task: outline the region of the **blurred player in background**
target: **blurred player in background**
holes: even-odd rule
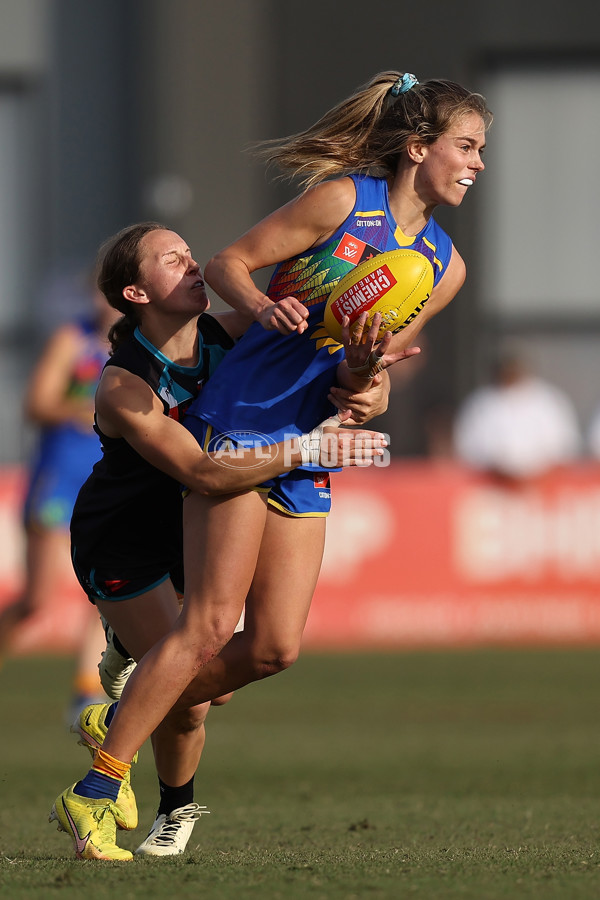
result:
[[[107,334],[116,314],[98,291],[91,298],[92,309],[88,314],[62,325],[51,335],[30,378],[25,397],[25,416],[40,431],[30,467],[23,513],[26,541],[25,582],[22,597],[0,612],[0,652],[6,655],[21,626],[42,609],[57,602],[66,577],[71,576],[69,524],[77,493],[100,455],[100,444],[93,430],[94,395],[109,349]],[[103,695],[98,673],[98,661],[105,641],[98,614],[81,595],[87,623],[82,634],[68,715],[70,721],[83,706]]]
[[[268,477],[296,467],[302,459],[299,449],[288,459],[282,445],[273,449],[271,462],[262,451],[222,466],[204,454],[193,436],[180,423],[184,412],[229,352],[250,321],[249,316],[232,310],[211,316],[202,274],[183,238],[155,222],[129,226],[108,241],[102,251],[98,285],[122,316],[110,331],[112,354],[103,374],[96,398],[96,426],[102,440],[103,456],[80,491],[71,522],[73,561],[80,582],[113,631],[107,653],[121,650],[122,663],[129,668],[176,626],[180,613],[179,596],[183,590],[182,482],[200,491],[227,492],[254,485],[257,464]],[[203,810],[194,800],[194,778],[204,745],[209,702],[165,711],[165,718],[153,728],[152,741],[161,794],[155,824],[135,853],[142,855],[174,855],[182,853]],[[97,703],[83,710],[75,727],[84,743],[92,750],[95,761],[91,776],[57,801],[51,817],[74,837],[77,854],[87,858],[129,859],[131,854],[115,845],[116,827],[135,829],[138,813],[128,777],[118,785],[111,802],[98,801],[88,822],[88,797],[98,797],[98,766],[102,766],[102,744],[117,706]],[[375,413],[385,407],[385,393],[376,387],[370,394]],[[109,694],[117,696],[123,684],[114,684],[119,666],[106,674]],[[348,435],[335,428],[336,440],[346,440]]]
[[[207,281],[224,300],[257,321],[224,360],[186,418],[202,446],[243,450],[248,433],[266,435],[266,444],[306,432],[335,410],[326,397],[337,376],[341,391],[366,391],[378,370],[413,353],[409,346],[426,321],[450,302],[464,282],[465,266],[449,238],[431,217],[438,204],[458,207],[483,168],[482,155],[490,115],[482,97],[448,81],[419,82],[412,74],[384,72],[304,133],[270,147],[269,158],[302,179],[307,191],[254,227],[207,264]],[[78,816],[83,833],[90,831],[104,789],[104,815],[110,815],[115,792],[137,750],[182,695],[182,702],[205,701],[287,668],[297,656],[321,562],[330,497],[329,472],[308,445],[302,469],[270,481],[263,469],[256,473],[255,489],[216,499],[194,491],[184,501],[185,602],[173,631],[146,655],[131,676],[104,743],[100,769],[75,786],[77,794],[88,797],[87,813],[69,788],[56,801]],[[402,333],[385,337],[375,349],[372,328],[363,344],[360,326],[344,346],[327,341],[322,328],[324,304],[339,278],[365,257],[401,246],[416,248],[432,261],[436,283],[426,307]],[[254,285],[251,273],[276,265],[266,296]],[[245,601],[245,631],[231,637]]]

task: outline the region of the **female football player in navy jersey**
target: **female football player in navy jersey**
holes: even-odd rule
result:
[[[409,73],[384,72],[327,114],[308,131],[268,147],[268,158],[301,179],[306,190],[214,257],[206,267],[207,281],[230,305],[256,320],[221,365],[218,374],[188,411],[187,424],[202,446],[219,450],[237,446],[242,454],[249,435],[264,445],[302,435],[334,410],[328,400],[334,377],[345,390],[367,389],[376,371],[410,354],[410,346],[425,323],[453,299],[465,279],[465,264],[432,215],[438,205],[458,206],[483,169],[482,153],[491,116],[482,97],[452,82],[432,79],[421,84]],[[136,751],[180,697],[183,703],[206,701],[286,668],[296,659],[321,562],[330,497],[327,470],[310,453],[298,469],[270,479],[261,470],[253,487],[219,499],[192,490],[184,503],[184,558],[186,577],[184,609],[172,632],[150,650],[134,673],[104,742],[102,763],[105,782],[122,780]],[[373,327],[362,342],[363,318],[350,337],[346,324],[345,347],[328,340],[323,328],[324,307],[333,286],[365,256],[400,247],[414,247],[429,257],[435,273],[433,293],[423,311],[402,331],[374,346]],[[251,273],[276,265],[266,294],[255,286]],[[244,601],[246,606],[244,632],[233,635]],[[352,258],[345,251],[352,245],[363,249]]]

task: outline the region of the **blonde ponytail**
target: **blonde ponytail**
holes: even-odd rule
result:
[[[416,134],[431,143],[447,130],[456,118],[469,112],[481,114],[487,129],[492,117],[482,96],[469,91],[454,82],[433,80],[420,84],[412,74],[386,70],[378,74],[348,98],[331,109],[307,130],[283,139],[263,142],[255,150],[269,164],[277,164],[283,178],[297,179],[303,187],[307,188],[323,180],[352,172],[383,176],[394,175],[399,156],[406,148],[409,139]]]

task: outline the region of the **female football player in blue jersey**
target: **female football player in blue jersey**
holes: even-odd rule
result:
[[[130,226],[108,241],[102,250],[98,284],[112,306],[123,314],[110,331],[112,354],[102,374],[96,398],[95,428],[102,441],[102,457],[79,492],[71,520],[72,560],[81,585],[136,661],[174,627],[180,610],[179,595],[183,590],[181,481],[199,491],[219,492],[252,487],[257,463],[267,476],[293,470],[302,462],[301,446],[265,448],[221,465],[203,453],[194,437],[180,423],[186,409],[248,325],[249,317],[232,310],[211,316],[202,274],[183,238],[155,222]],[[174,855],[183,851],[202,809],[193,799],[193,779],[204,744],[204,726],[208,702],[168,713],[152,735],[161,796],[155,824],[137,852],[146,855]],[[52,815],[74,838],[77,855],[87,858],[131,858],[114,843],[115,824],[130,829],[137,825],[137,809],[128,780],[120,788],[113,813],[97,814],[93,830],[80,827],[77,792],[66,804],[58,803]],[[117,705],[92,704],[81,712],[73,729],[93,753],[101,745]],[[379,413],[386,405],[385,390],[376,390],[357,402],[356,416]],[[345,446],[348,465],[361,462],[346,434],[335,425],[327,427],[328,439]],[[316,429],[309,439],[319,457],[322,429]],[[382,452],[379,434],[370,442],[374,453]],[[362,432],[368,442],[374,432]]]
[[[100,447],[93,429],[94,396],[103,366],[109,355],[108,330],[117,315],[99,292],[90,292],[86,286],[90,309],[79,316],[58,326],[49,337],[28,381],[24,406],[26,419],[38,429],[28,473],[23,512],[26,545],[24,589],[20,597],[0,611],[0,656],[9,652],[22,626],[57,600],[64,585],[65,574],[70,575],[69,544],[69,522],[78,491],[100,456]],[[85,705],[102,696],[97,667],[98,657],[104,640],[98,614],[81,597],[85,613],[69,710],[70,718]]]
[[[327,399],[334,377],[344,390],[367,389],[376,371],[404,358],[421,327],[455,297],[465,279],[465,264],[432,215],[437,205],[458,206],[483,169],[482,154],[491,117],[483,98],[450,81],[432,80],[421,84],[409,73],[384,72],[330,112],[306,132],[269,147],[268,158],[301,179],[305,188],[301,195],[266,218],[207,264],[207,282],[232,306],[256,320],[220,366],[219,374],[188,411],[187,424],[202,446],[222,451],[235,446],[242,456],[249,438],[267,445],[305,433],[334,409]],[[134,754],[174,704],[206,701],[286,668],[296,659],[322,559],[326,516],[330,506],[329,473],[310,453],[300,468],[269,480],[259,472],[254,488],[216,499],[192,490],[184,503],[185,602],[173,631],[149,652],[133,674],[102,748],[103,789],[125,777]],[[399,334],[386,336],[375,348],[372,328],[363,344],[359,328],[341,345],[332,344],[322,328],[326,299],[340,277],[366,257],[399,247],[413,247],[430,257],[435,275],[434,288],[425,309]],[[276,265],[266,294],[253,283],[253,272]],[[245,631],[233,634],[245,601]]]

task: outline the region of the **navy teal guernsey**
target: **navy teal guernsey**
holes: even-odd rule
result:
[[[181,487],[178,482],[146,461],[125,439],[105,436],[96,425],[102,444],[102,457],[79,492],[71,523],[72,551],[76,572],[85,589],[92,594],[97,583],[94,573],[103,572],[104,581],[140,580],[148,585],[163,579],[182,562],[182,504]],[[195,367],[180,366],[166,357],[138,331],[118,349],[106,365],[125,369],[145,381],[162,402],[165,415],[179,421],[234,343],[215,318],[204,313],[198,320],[199,342],[199,361]]]

